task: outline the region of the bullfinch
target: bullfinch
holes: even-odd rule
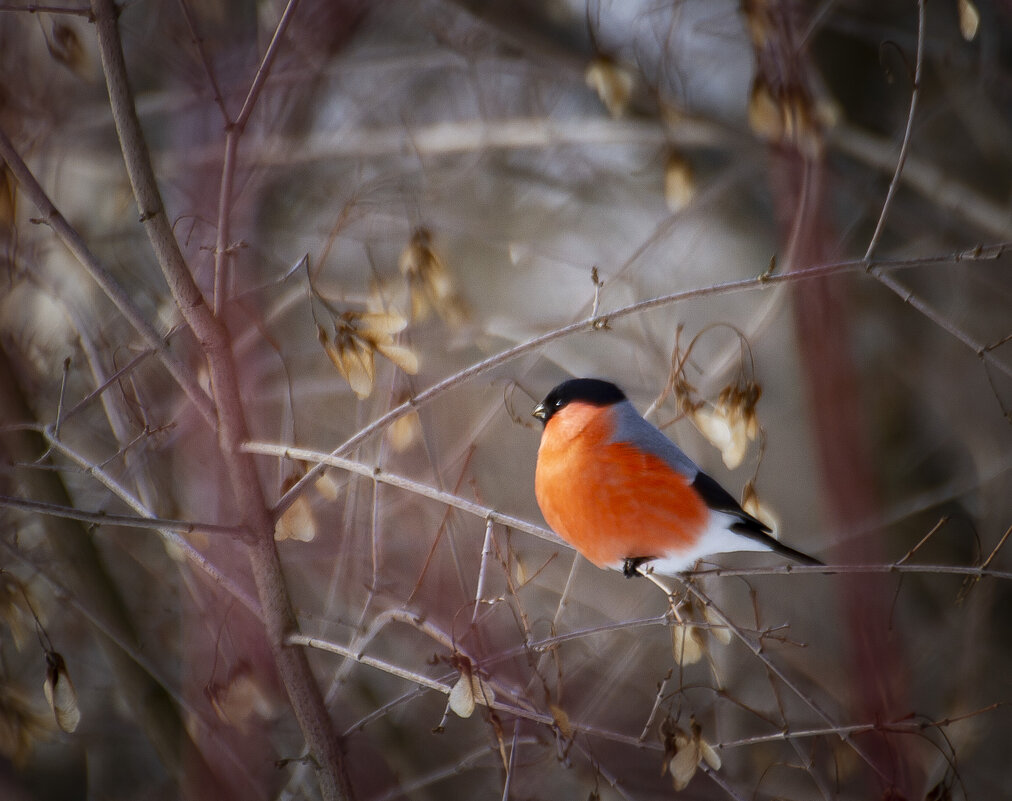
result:
[[[808,565],[822,565],[820,561],[774,540],[767,525],[743,510],[733,497],[703,471],[655,426],[643,418],[615,384],[594,378],[577,378],[558,384],[532,412],[543,424],[535,477],[535,494],[545,519],[554,531],[596,566],[621,570],[629,577],[640,572],[640,568],[669,576],[685,571],[704,555],[741,551],[771,551]]]

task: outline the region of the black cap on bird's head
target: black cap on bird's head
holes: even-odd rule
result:
[[[608,406],[626,400],[625,394],[613,383],[599,379],[589,378],[578,378],[568,380],[558,385],[550,391],[543,401],[534,408],[532,415],[546,425],[553,415],[572,402],[581,402],[596,406]]]

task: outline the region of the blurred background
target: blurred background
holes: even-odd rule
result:
[[[1003,543],[1012,522],[1012,206],[1012,11],[1006,2],[818,2],[359,2],[265,2],[150,0],[123,4],[119,23],[131,84],[171,223],[192,275],[232,336],[247,424],[267,498],[274,504],[314,463],[280,456],[282,445],[328,454],[405,400],[447,383],[345,451],[367,476],[331,467],[278,506],[277,544],[301,630],[331,645],[309,657],[345,749],[357,798],[772,798],[995,799],[1007,785],[1012,564]],[[2,174],[0,565],[0,795],[14,799],[201,797],[200,778],[159,743],[188,737],[236,798],[316,798],[320,792],[259,620],[245,546],[208,526],[240,521],[214,432],[106,295],[55,235],[8,167]],[[648,582],[601,571],[543,535],[532,486],[539,431],[529,411],[554,385],[569,376],[608,377],[735,496],[753,502],[786,543],[848,570],[786,573],[775,558],[753,554],[714,558],[735,575],[700,575],[675,591],[686,626],[673,624],[665,594]],[[63,215],[199,383],[208,381],[201,344],[185,326],[147,241],[120,152],[92,23],[72,7],[41,13],[0,5],[0,127]],[[175,533],[36,514],[21,501],[196,524]],[[476,505],[477,515],[369,476],[374,467]],[[240,131],[233,127],[283,17],[272,65]],[[587,322],[487,365],[499,353],[580,321]],[[525,526],[486,525],[484,508],[519,519]],[[985,563],[992,575],[950,570]]]

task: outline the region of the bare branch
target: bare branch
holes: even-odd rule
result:
[[[67,221],[55,206],[22,159],[4,132],[0,130],[0,155],[6,162],[21,188],[39,210],[43,219],[54,231],[151,349],[155,351],[168,371],[184,391],[206,421],[214,427],[216,416],[212,403],[190,372],[172,352],[166,343],[112,275],[90,250],[81,236]]]
[[[90,512],[71,507],[0,495],[0,507],[14,508],[26,512],[48,515],[96,525],[122,526],[141,529],[170,531],[189,534],[197,533],[220,534],[235,536],[241,533],[239,529],[233,527],[145,517],[99,512]]]
[[[250,533],[246,543],[261,603],[268,638],[278,670],[313,758],[324,799],[348,799],[354,796],[347,772],[342,747],[303,650],[285,647],[284,637],[298,628],[281,569],[273,535],[273,523],[252,458],[240,452],[237,445],[248,438],[237,373],[227,329],[210,311],[186,264],[166,214],[129,85],[118,27],[118,12],[114,0],[92,0],[101,55],[114,120],[142,222],[180,312],[205,350],[218,417],[219,450],[234,492],[236,507]]]
[[[890,207],[899,185],[910,144],[917,105],[921,87],[924,47],[926,0],[918,0],[918,18],[917,41],[912,90],[906,124],[894,173],[884,200],[876,226],[865,253],[865,260],[870,261],[883,231]]]

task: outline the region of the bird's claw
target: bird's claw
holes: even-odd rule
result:
[[[626,557],[623,563],[623,575],[628,578],[644,575],[639,570],[640,565],[650,562],[653,557]]]

